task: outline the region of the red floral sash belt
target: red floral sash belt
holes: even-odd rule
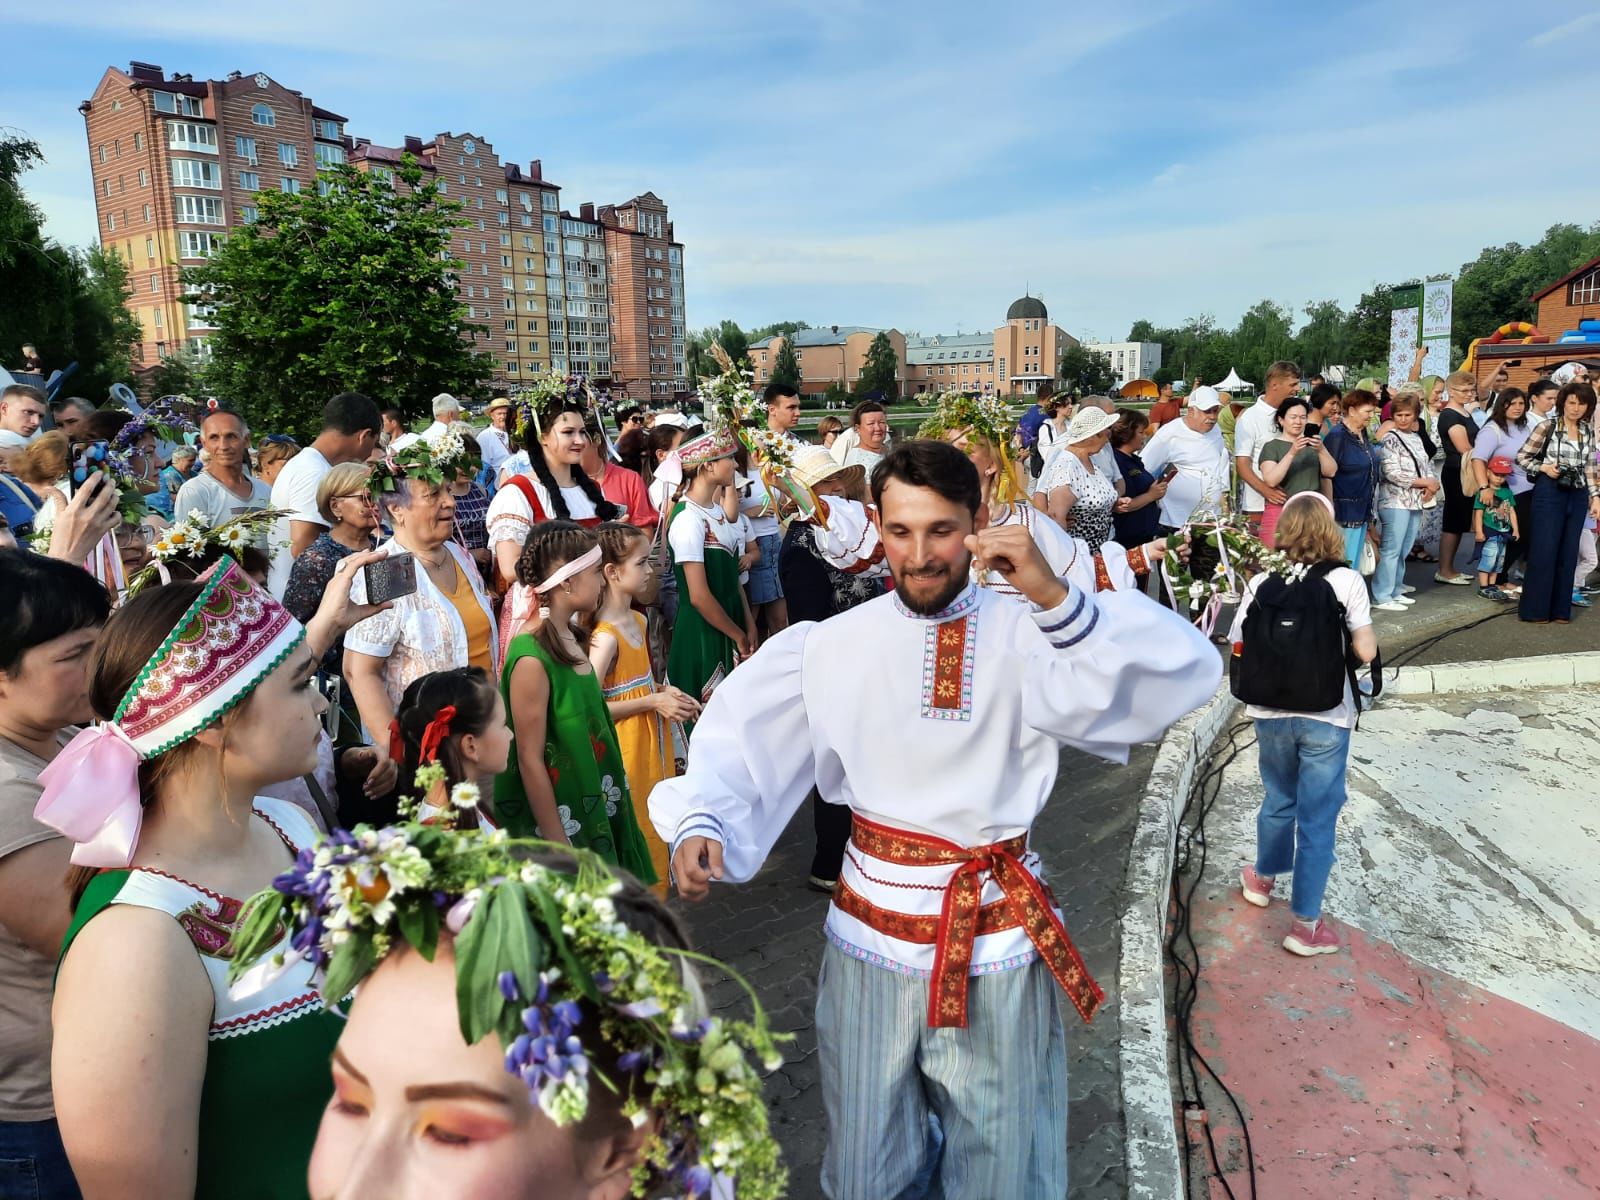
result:
[[[936,947],[929,996],[929,1027],[963,1027],[967,1026],[968,981],[976,936],[1022,927],[1064,992],[1087,1023],[1105,999],[1053,908],[1052,895],[1020,861],[1027,849],[1025,835],[970,850],[936,837],[883,826],[854,815],[851,841],[865,854],[893,864],[912,867],[948,865],[958,866],[945,889],[939,917],[897,913],[878,907],[841,881],[832,901],[842,911],[888,937]],[[988,872],[1004,892],[1003,898],[985,906],[981,902],[984,872]]]

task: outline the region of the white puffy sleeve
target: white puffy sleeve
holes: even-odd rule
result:
[[[525,543],[533,523],[533,512],[522,492],[517,487],[505,486],[497,491],[488,508],[485,519],[488,542],[491,549],[503,541],[512,541],[519,545]]]
[[[816,623],[807,622],[788,627],[732,672],[716,689],[693,730],[685,775],[658,782],[648,799],[649,816],[661,838],[675,850],[684,837],[698,834],[722,843],[725,881],[742,882],[752,878],[815,782],[812,740],[802,692],[802,665],[805,643]]]
[[[1067,744],[1111,761],[1126,762],[1130,745],[1158,739],[1171,724],[1212,698],[1221,676],[1221,659],[1206,637],[1186,620],[1135,592],[1105,592],[1094,596],[1068,583],[1068,596],[1056,607],[1036,612],[1016,625],[1016,649],[1024,661],[1023,676],[1028,694],[1027,721],[1032,728]]]
[[[889,570],[877,529],[872,521],[867,507],[856,501],[839,497],[820,498],[827,526],[816,523],[814,541],[816,552],[829,565],[846,574],[878,578],[888,577]]]

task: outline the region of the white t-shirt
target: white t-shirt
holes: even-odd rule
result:
[[[264,483],[252,476],[244,477],[251,490],[250,499],[242,499],[225,487],[209,472],[203,471],[181,485],[175,501],[175,520],[182,520],[190,511],[199,511],[212,527],[238,516],[270,507],[271,491]],[[257,547],[264,549],[264,538],[258,538]]]
[[[271,488],[271,507],[285,511],[291,515],[274,520],[269,535],[269,552],[272,558],[267,585],[274,598],[281,600],[288,583],[293,561],[291,550],[291,519],[327,528],[329,523],[318,512],[316,500],[318,488],[332,466],[318,450],[308,445],[286,463]]]
[[[705,561],[705,534],[708,527],[718,543],[736,556],[740,552],[737,548],[737,526],[727,520],[720,507],[704,508],[686,498],[683,509],[671,523],[668,533],[668,541],[674,560],[680,563]]]
[[[1158,480],[1168,466],[1177,467],[1178,473],[1169,483],[1168,490],[1159,503],[1159,520],[1164,525],[1175,528],[1184,525],[1198,511],[1218,512],[1222,496],[1229,483],[1231,466],[1226,445],[1219,430],[1214,427],[1207,433],[1199,433],[1180,418],[1161,425],[1142,451],[1141,458],[1148,472]]]
[[[779,522],[773,510],[775,505],[758,471],[750,476],[736,474],[735,487],[738,493],[741,516],[753,532],[751,537],[778,536],[781,531]]]
[[[1260,399],[1236,420],[1234,436],[1234,457],[1249,459],[1253,468],[1258,468],[1261,448],[1278,434],[1275,422],[1276,408]],[[1247,484],[1241,483],[1241,506],[1244,512],[1263,512],[1265,507],[1265,498]]]
[[[733,539],[734,553],[741,558],[756,540],[757,536],[754,523],[749,516],[741,512],[736,522],[728,523]],[[740,585],[748,584],[750,571],[745,569],[740,572]]]
[[[1371,625],[1371,606],[1365,582],[1357,572],[1342,566],[1330,570],[1325,577],[1345,611],[1347,628],[1351,633]],[[1321,721],[1344,728],[1354,728],[1357,714],[1347,679],[1340,706],[1320,712],[1296,712],[1246,705],[1246,715],[1251,718],[1272,719],[1300,717]],[[1242,638],[1244,620],[1260,585],[1268,576],[1263,573],[1252,578],[1246,588],[1229,635],[1230,641],[1237,642]]]

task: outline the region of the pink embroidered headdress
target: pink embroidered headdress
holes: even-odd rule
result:
[[[231,558],[222,557],[203,578],[203,589],[133,682],[111,720],[82,730],[39,775],[44,789],[33,815],[77,843],[70,860],[80,866],[119,868],[131,862],[142,818],[137,773],[140,762],[176,747],[208,727],[241,701],[304,640],[304,629]]]

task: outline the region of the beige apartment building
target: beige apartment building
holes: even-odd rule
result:
[[[1079,340],[1050,322],[1045,304],[1038,297],[1024,296],[1009,306],[1005,322],[991,332],[906,338],[896,330],[887,330],[899,362],[900,393],[903,397],[956,391],[1018,396],[1034,396],[1041,382],[1056,378],[1062,354]],[[848,389],[860,375],[869,345],[878,330],[862,327],[799,330],[794,336],[801,369],[803,395],[817,395],[838,380]],[[750,353],[758,389],[769,383],[784,337],[777,335],[751,344]]]
[[[542,162],[505,162],[487,139],[474,133],[407,136],[395,147],[348,135],[344,119],[264,74],[205,81],[137,61],[126,71],[110,67],[80,111],[85,119],[102,243],[128,262],[133,292],[127,304],[141,325],[136,364],[146,369],[183,348],[204,356],[211,327],[204,307],[182,303],[181,268],[200,265],[228,230],[256,219],[259,193],[271,189],[293,192],[321,186],[316,171],[341,162],[394,179],[403,154],[411,154],[440,193],[462,203],[464,227],[453,236],[451,252],[464,265],[455,282],[470,320],[488,330],[477,347],[492,358],[492,386],[503,391],[550,369],[589,376],[600,384],[623,383],[634,399],[685,392],[682,244],[675,240],[665,204],[651,192],[618,206],[581,205],[576,215],[563,209],[559,187],[543,177]],[[610,279],[617,268],[625,277],[616,297]]]

